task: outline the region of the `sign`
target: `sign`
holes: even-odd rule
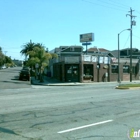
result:
[[[100,56],[99,59],[99,63],[103,63],[104,59],[105,58]]]
[[[112,62],[114,63],[118,61],[114,56],[112,59],[111,57]]]
[[[110,58],[108,57],[104,57],[104,64],[110,64]]]
[[[94,34],[92,33],[89,33],[85,34],[81,34],[80,37],[80,42],[90,42],[94,41]]]
[[[97,57],[96,56],[92,56],[91,61],[93,62],[97,62]]]
[[[87,61],[90,62],[91,60],[91,56],[89,55],[83,55],[83,61]]]
[[[87,42],[86,43],[82,43],[82,45],[88,46],[86,45],[91,45],[91,43]]]
[[[79,57],[65,57],[65,63],[79,63],[80,60]]]

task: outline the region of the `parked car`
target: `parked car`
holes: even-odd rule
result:
[[[19,80],[28,80],[29,82],[30,78],[30,72],[27,70],[21,70],[19,76]]]
[[[28,70],[29,72],[30,68],[25,66],[21,69],[24,70]]]
[[[2,69],[6,69],[6,68],[5,64],[4,66],[0,67]]]
[[[6,66],[5,65],[0,68],[2,69],[6,69]]]

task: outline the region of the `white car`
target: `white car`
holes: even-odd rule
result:
[[[2,66],[1,69],[6,69],[6,66]]]

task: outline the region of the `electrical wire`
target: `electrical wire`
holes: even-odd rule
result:
[[[140,37],[133,34],[132,33],[133,36],[139,39],[140,39]]]
[[[125,9],[123,8],[127,9],[130,7],[119,3],[114,2],[110,0],[107,2],[103,0],[97,0],[102,2],[106,4],[108,4],[114,6],[118,8],[122,8]]]
[[[130,6],[124,4],[115,0],[108,0],[110,1],[117,4],[117,5],[122,6],[125,8],[125,7],[130,8]]]
[[[101,6],[107,8],[109,8],[115,10],[126,12],[127,11],[123,9],[125,8],[121,8],[120,6],[117,6],[113,7],[109,5],[109,7],[107,4],[103,4],[95,2],[94,2],[87,0],[81,0],[83,1],[97,6]]]
[[[127,45],[129,38],[130,40],[130,35],[128,35],[127,39],[124,45],[123,49],[126,48],[126,43]]]

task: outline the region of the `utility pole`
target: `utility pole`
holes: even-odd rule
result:
[[[128,16],[130,16],[130,82],[132,82],[132,26],[135,26],[136,24],[136,23],[133,19],[133,21],[131,20],[137,16],[135,16],[133,15],[133,11],[135,11],[130,8],[130,12],[129,10],[130,14],[125,15]]]

